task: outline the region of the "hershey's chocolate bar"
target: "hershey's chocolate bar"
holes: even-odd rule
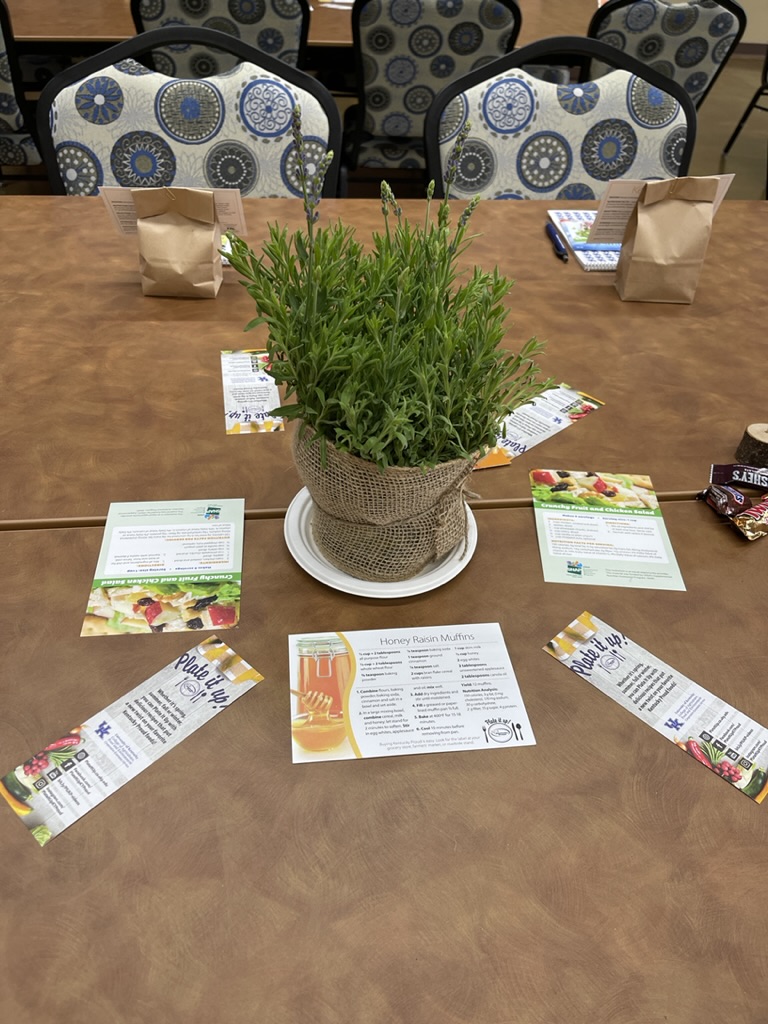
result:
[[[745,484],[763,490],[768,489],[768,468],[757,468],[742,464],[712,464],[710,474],[710,483],[721,485],[735,483]]]

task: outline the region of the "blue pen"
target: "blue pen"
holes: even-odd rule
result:
[[[568,262],[568,254],[564,244],[559,234],[555,228],[550,222],[545,225],[545,231],[551,242],[556,256],[564,262]]]

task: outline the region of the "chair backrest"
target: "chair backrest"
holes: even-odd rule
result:
[[[131,12],[138,33],[162,28],[188,25],[220,31],[249,43],[254,48],[293,66],[304,67],[310,15],[308,0],[131,0]],[[227,54],[207,46],[187,43],[162,47],[151,52],[154,69],[171,77],[208,77],[229,70],[235,63]]]
[[[517,0],[355,0],[352,10],[353,45],[361,115],[357,120],[360,134],[401,139],[422,138],[425,115],[435,95],[450,79],[497,59],[513,47],[520,29],[521,15]]]
[[[44,88],[37,109],[42,152],[54,194],[96,195],[101,185],[140,187],[177,186],[239,188],[243,195],[301,197],[292,132],[292,111],[298,103],[301,108],[306,161],[311,167],[331,148],[334,154],[322,194],[336,195],[341,145],[341,122],[337,106],[325,87],[305,73],[258,52],[242,41],[211,30],[179,27],[140,34],[83,61],[52,79]],[[176,79],[150,70],[132,58],[177,39],[225,48],[241,61],[232,71],[202,79]]]
[[[16,54],[10,16],[4,1],[0,0],[0,166],[20,166],[41,164],[41,158],[33,134],[33,121],[23,93],[22,79]]]
[[[608,0],[591,18],[588,35],[625,52],[682,85],[698,107],[702,103],[742,36],[746,25],[746,14],[737,0],[692,0],[682,3],[668,3],[663,0]],[[592,67],[591,76],[599,76],[600,69]]]
[[[648,179],[673,177],[687,172],[695,139],[696,111],[684,89],[630,57],[596,41],[577,37],[553,37],[521,48],[498,61],[451,84],[437,96],[426,118],[425,142],[429,175],[437,180],[436,194],[442,194],[442,181],[455,140],[468,118],[472,124],[461,154],[451,195],[487,198],[576,199],[600,198],[608,181],[618,178]],[[521,69],[521,65],[545,63],[553,53],[577,66],[582,58],[602,60],[616,69],[595,81],[560,85],[536,79]]]

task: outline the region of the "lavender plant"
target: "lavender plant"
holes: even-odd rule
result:
[[[428,467],[457,458],[470,459],[485,446],[495,444],[499,424],[508,412],[536,396],[552,382],[539,380],[535,359],[543,344],[533,337],[516,353],[500,348],[507,311],[504,301],[514,283],[493,270],[458,275],[457,262],[469,245],[468,224],[478,200],[471,200],[451,229],[449,201],[443,198],[432,217],[433,182],[429,185],[423,225],[409,223],[386,181],[381,185],[382,232],[373,233],[372,248],[365,248],[342,222],[317,226],[323,180],[333,155],[329,151],[312,174],[305,159],[299,106],[293,113],[293,133],[307,228],[291,233],[273,224],[259,256],[241,239],[232,235],[230,260],[256,304],[258,315],[245,328],[268,325],[268,347],[274,378],[285,387],[286,403],[274,413],[300,422],[323,447],[328,443],[379,466]],[[469,124],[460,135],[446,170],[446,196],[450,191]]]

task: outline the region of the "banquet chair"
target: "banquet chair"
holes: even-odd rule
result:
[[[309,0],[131,0],[131,13],[138,33],[166,27],[189,25],[221,31],[251,44],[254,48],[293,66],[304,67],[310,15]],[[154,69],[169,76],[195,78],[207,77],[229,70],[235,61],[227,54],[207,46],[188,44],[175,44],[153,50],[151,56]]]
[[[424,168],[423,133],[425,115],[436,93],[454,77],[492,62],[512,48],[520,31],[521,13],[516,0],[354,0],[352,11],[353,52],[358,86],[358,104],[348,109],[345,127],[345,162],[352,168]]]
[[[486,68],[475,71],[453,82],[437,96],[428,113],[424,127],[429,176],[437,180],[436,195],[443,195],[442,183],[456,139],[468,120],[470,132],[456,161],[456,172],[451,196],[514,199],[599,199],[609,181],[617,178],[644,179],[666,178],[687,173],[696,133],[696,111],[688,94],[677,84],[625,54],[595,40],[578,37],[553,37],[522,47]],[[570,66],[577,66],[582,58],[601,60],[614,69],[596,81],[558,85],[535,78],[521,68],[526,63],[546,63],[550,54],[566,55]]]
[[[242,194],[263,197],[301,197],[292,132],[292,111],[298,103],[301,109],[305,161],[312,170],[329,149],[335,154],[325,177],[324,196],[336,195],[340,157],[341,121],[335,102],[325,88],[305,73],[257,51],[242,40],[208,29],[180,26],[140,34],[83,61],[52,79],[44,88],[38,106],[38,127],[42,152],[54,194],[94,195],[102,185],[138,187],[184,186],[210,188],[239,188]],[[202,79],[180,79],[151,71],[133,59],[155,48],[183,40],[224,49],[241,61],[232,71]]]
[[[24,94],[21,75],[15,48],[10,16],[4,0],[0,0],[0,167],[22,167],[40,165],[42,161],[34,136],[34,119]]]
[[[591,18],[587,35],[625,52],[682,85],[699,108],[742,37],[746,24],[746,13],[737,0],[692,0],[682,3],[669,3],[664,0],[608,0]],[[590,73],[594,79],[601,71],[593,66]]]
[[[746,108],[739,121],[734,131],[730,137],[723,150],[723,154],[727,154],[733,145],[747,120],[754,109],[768,112],[768,107],[759,105],[762,98],[768,98],[768,50],[767,48],[762,68],[762,83],[756,91],[752,99]]]

